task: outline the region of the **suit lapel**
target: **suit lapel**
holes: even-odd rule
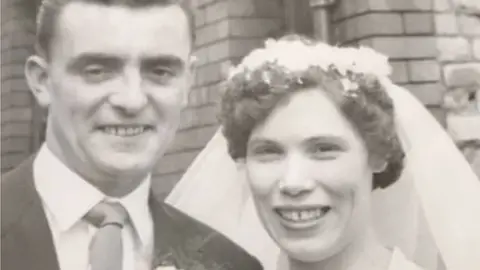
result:
[[[173,225],[167,213],[163,203],[156,200],[152,193],[150,196],[150,207],[152,212],[152,216],[154,225],[154,250],[152,262],[153,270],[156,267],[161,266],[176,265],[175,258],[174,259],[175,247],[171,245],[175,243],[174,238],[172,234],[175,230],[172,225]]]
[[[2,227],[5,223],[8,228],[1,228],[6,230],[2,236],[2,256],[2,267],[7,270],[12,269],[37,269],[54,270],[59,269],[58,262],[52,236],[40,198],[34,186],[33,177],[33,157],[19,167],[7,177],[11,178],[7,187],[13,193],[6,196],[10,198],[2,198],[2,212],[15,213],[11,215],[1,216],[10,220],[2,223]],[[14,203],[7,203],[8,200]],[[7,260],[5,265],[3,260]],[[7,204],[5,207],[3,201]],[[3,209],[6,207],[12,209]]]
[[[179,269],[203,269],[202,267],[206,262],[202,255],[202,247],[204,242],[209,240],[210,236],[197,228],[196,224],[189,221],[184,214],[168,205],[163,202],[157,201],[151,195],[150,205],[154,222],[154,233],[155,243],[154,256],[152,261],[153,269],[159,266],[175,266]]]
[[[21,225],[23,227],[26,234],[25,238],[29,240],[30,253],[30,259],[31,269],[59,269],[57,257],[50,229],[43,209],[40,205],[33,203],[27,213]]]
[[[152,196],[150,205],[154,222],[155,246],[155,250],[152,268],[155,269],[160,266],[174,266],[178,269],[207,270],[248,269],[262,269],[255,259],[242,250],[225,237],[209,227],[165,203],[157,201]]]

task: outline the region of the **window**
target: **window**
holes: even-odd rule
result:
[[[313,38],[314,33],[313,18],[309,2],[304,0],[300,1],[288,0],[283,0],[284,7],[285,11],[285,24],[287,33],[296,33],[305,35]]]

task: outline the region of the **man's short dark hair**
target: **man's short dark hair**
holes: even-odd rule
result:
[[[37,32],[35,48],[37,53],[42,56],[49,58],[50,54],[51,45],[56,29],[56,24],[60,13],[65,6],[70,3],[77,2],[90,3],[105,6],[116,6],[121,5],[133,8],[142,8],[156,6],[179,5],[185,13],[188,19],[191,35],[192,45],[194,40],[194,33],[193,10],[188,0],[42,0],[37,17]]]

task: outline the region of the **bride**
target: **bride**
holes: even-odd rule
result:
[[[480,183],[449,137],[422,105],[405,90],[393,84],[388,78],[391,69],[385,57],[368,48],[338,48],[296,36],[288,36],[276,41],[268,41],[265,47],[252,52],[232,71],[226,84],[221,106],[221,128],[195,161],[167,199],[169,203],[222,232],[261,260],[266,269],[408,269],[433,269],[464,270],[480,268]]]

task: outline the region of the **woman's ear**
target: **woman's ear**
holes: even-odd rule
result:
[[[235,160],[235,163],[238,171],[244,171],[245,169],[245,158],[239,158]]]
[[[240,178],[245,179],[246,175],[246,163],[245,158],[239,158],[235,160],[235,162],[238,174]]]
[[[25,74],[28,85],[32,93],[41,107],[45,109],[49,107],[51,100],[50,90],[48,84],[48,63],[41,57],[35,55],[29,57],[26,62],[25,69]]]

